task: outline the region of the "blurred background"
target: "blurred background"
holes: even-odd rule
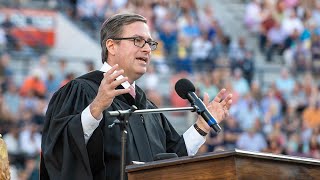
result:
[[[188,102],[182,99],[175,93],[174,84],[181,78],[188,78],[196,85],[196,93],[201,97],[207,91],[212,99],[222,87],[233,93],[233,104],[230,111],[230,116],[221,124],[223,131],[217,135],[213,132],[208,135],[207,140],[198,153],[203,153],[237,148],[247,150],[320,159],[320,99],[319,95],[320,55],[320,0],[314,0],[158,0],[0,0],[0,131],[7,145],[11,167],[11,179],[28,180],[38,179],[39,157],[41,150],[41,134],[45,111],[50,98],[54,92],[69,81],[78,76],[101,67],[101,50],[99,38],[100,26],[105,19],[118,12],[136,12],[146,17],[154,39],[159,42],[158,49],[153,52],[151,65],[146,74],[137,82],[146,92],[149,98],[160,107],[178,107],[189,106]],[[174,126],[181,134],[195,122],[195,114],[190,112],[165,113]]]

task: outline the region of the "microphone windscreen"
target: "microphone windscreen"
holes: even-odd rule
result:
[[[175,89],[178,95],[183,99],[187,99],[187,96],[189,92],[195,92],[195,87],[192,82],[187,79],[180,79],[180,81],[179,79],[175,85]]]

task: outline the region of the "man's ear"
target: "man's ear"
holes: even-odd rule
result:
[[[116,46],[115,48],[116,45],[114,40],[110,39],[107,40],[105,45],[107,49],[109,54],[114,55],[115,54],[115,50]]]

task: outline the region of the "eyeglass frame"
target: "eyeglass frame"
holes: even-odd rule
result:
[[[115,38],[111,38],[109,39],[116,40],[133,40],[135,46],[142,48],[148,43],[148,44],[151,49],[151,51],[153,51],[157,49],[158,42],[151,40],[146,40],[142,37],[138,36],[136,37],[129,37]],[[145,43],[141,46],[138,46],[136,43],[136,39],[143,40],[144,42]],[[153,50],[152,47],[155,46],[155,47]],[[154,43],[153,45],[149,43]]]

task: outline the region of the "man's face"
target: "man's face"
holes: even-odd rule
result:
[[[129,82],[131,83],[141,77],[145,73],[150,62],[151,49],[147,43],[142,48],[135,45],[133,38],[128,40],[121,40],[117,43],[115,43],[115,49],[114,58],[110,59],[110,65],[119,64],[119,68],[124,70],[124,74],[129,78]],[[134,22],[134,23],[127,25],[123,27],[123,32],[122,36],[117,38],[140,37],[146,40],[151,40],[150,32],[148,27],[146,23],[140,22]]]

